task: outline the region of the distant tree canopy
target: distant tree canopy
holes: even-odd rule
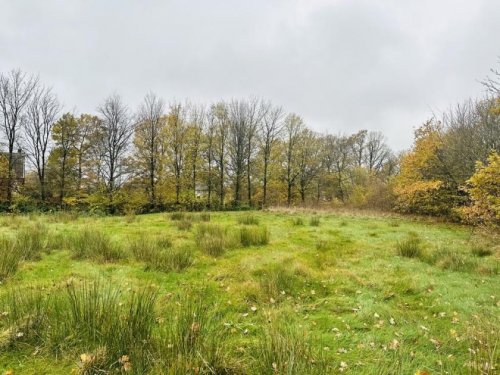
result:
[[[134,112],[116,94],[105,98],[97,108],[97,114],[62,113],[58,99],[51,90],[42,86],[37,78],[18,71],[0,75],[0,125],[7,149],[0,164],[0,172],[7,194],[2,197],[6,209],[51,208],[69,208],[110,212],[142,212],[171,209],[235,209],[248,207],[289,206],[346,206],[377,209],[395,209],[404,213],[435,215],[465,219],[480,216],[481,220],[496,221],[498,212],[498,175],[496,171],[500,149],[500,98],[496,75],[485,82],[491,94],[482,100],[465,102],[438,118],[431,119],[415,131],[415,140],[412,149],[398,156],[388,147],[383,133],[364,130],[349,135],[320,134],[310,129],[298,114],[288,113],[268,101],[252,98],[217,102],[210,105],[175,102],[169,103],[149,92]],[[25,150],[31,164],[24,185],[16,183],[13,171],[13,153],[19,146]]]

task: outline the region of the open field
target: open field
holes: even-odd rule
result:
[[[207,374],[415,374],[418,370],[432,374],[492,374],[498,371],[498,333],[500,325],[499,239],[473,233],[466,227],[387,216],[301,212],[240,212],[236,213],[182,213],[119,217],[77,217],[71,214],[0,217],[0,372],[19,374],[92,374],[96,373]]]

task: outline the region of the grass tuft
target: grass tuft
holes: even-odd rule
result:
[[[258,225],[259,223],[259,221],[257,217],[253,215],[244,215],[246,216],[242,216],[238,217],[238,223],[244,225]]]
[[[421,240],[416,234],[410,233],[406,238],[396,244],[398,255],[405,257],[412,258],[418,258],[422,256],[422,247]]]
[[[69,246],[71,251],[73,252],[73,258],[78,259],[89,259],[101,262],[113,262],[125,258],[125,253],[118,245],[112,242],[108,236],[101,232],[96,230],[84,229],[79,232],[71,238]]]
[[[265,245],[269,243],[269,232],[266,226],[245,226],[240,228],[240,242],[243,247],[256,246],[260,246]]]
[[[318,216],[314,216],[310,218],[310,223],[309,221],[310,226],[314,226],[316,227],[320,225],[320,217]]]

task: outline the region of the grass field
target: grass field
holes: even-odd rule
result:
[[[299,212],[243,212],[239,213],[158,214],[122,217],[82,217],[66,214],[0,217],[0,373],[21,374],[146,374],[416,374],[494,374],[499,368],[498,345],[500,290],[498,238],[472,233],[469,228],[392,216]]]

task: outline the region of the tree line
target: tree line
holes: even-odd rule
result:
[[[74,208],[112,212],[134,211],[139,212],[182,208],[191,209],[221,209],[276,206],[328,206],[343,205],[379,209],[394,209],[411,213],[454,216],[458,209],[472,206],[474,202],[468,188],[469,180],[479,168],[478,162],[488,165],[492,151],[500,152],[499,99],[497,75],[485,82],[492,94],[480,100],[467,102],[444,114],[441,119],[432,118],[415,132],[415,143],[410,151],[396,155],[388,146],[383,133],[361,130],[353,134],[321,134],[310,129],[299,115],[285,112],[283,108],[265,100],[256,98],[223,100],[208,105],[186,102],[167,102],[153,93],[148,93],[134,111],[116,94],[105,98],[97,108],[96,114],[63,113],[58,97],[35,76],[14,70],[0,75],[0,105],[4,152],[0,165],[0,173],[6,192],[2,198],[7,209],[29,206]],[[31,166],[22,185],[15,176],[14,159],[17,148],[24,150]]]

